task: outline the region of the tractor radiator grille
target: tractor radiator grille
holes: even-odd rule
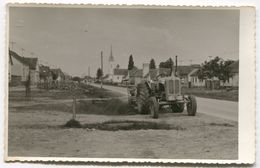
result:
[[[169,80],[168,87],[169,85],[169,92],[170,94],[174,94],[174,89],[173,80]]]
[[[180,92],[180,88],[179,90],[180,86],[180,81],[179,80],[175,80],[175,85],[174,86],[175,90],[175,94],[179,94]]]
[[[180,81],[178,80],[169,80],[168,83],[168,90],[169,94],[180,94]]]

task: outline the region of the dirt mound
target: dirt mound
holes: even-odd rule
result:
[[[125,120],[121,121],[113,120],[100,123],[96,123],[86,124],[82,125],[77,122],[79,121],[71,120],[67,123],[66,123],[65,127],[72,128],[81,128],[95,130],[115,131],[124,130],[149,130],[147,129],[154,130],[184,130],[186,129],[182,127],[177,125],[177,126],[170,125],[165,123],[161,123],[144,121],[135,121]]]
[[[82,126],[79,121],[72,119],[68,121],[64,126],[70,128],[82,128]]]

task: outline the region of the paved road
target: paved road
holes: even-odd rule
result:
[[[234,121],[238,121],[238,102],[227,101],[223,100],[212,99],[204,98],[197,97],[198,110],[197,111],[198,113],[202,113],[213,116],[230,120]],[[111,86],[103,85],[103,88],[116,92],[118,92],[126,95],[127,93],[127,92],[126,88]],[[94,86],[100,87],[100,85],[96,84],[90,84]]]

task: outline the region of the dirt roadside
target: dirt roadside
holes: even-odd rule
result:
[[[182,159],[238,159],[238,126],[236,122],[200,114],[194,117],[190,117],[186,115],[186,111],[180,114],[176,113],[164,113],[160,114],[160,118],[155,120],[146,115],[139,115],[134,112],[118,115],[115,110],[110,113],[101,113],[97,114],[93,113],[93,109],[97,110],[97,108],[87,108],[81,107],[83,110],[77,115],[77,119],[82,124],[100,123],[110,121],[120,121],[151,122],[161,124],[167,124],[174,128],[179,126],[184,129],[147,129],[107,131],[97,129],[75,128],[64,128],[63,126],[67,121],[71,119],[71,104],[67,102],[67,111],[63,109],[64,105],[61,100],[58,107],[53,108],[52,104],[49,104],[50,108],[44,106],[36,107],[40,104],[38,99],[34,98],[30,103],[11,99],[9,109],[8,152],[8,156],[60,157],[95,157],[118,158],[159,158]],[[113,109],[110,104],[106,109]],[[15,105],[20,102],[19,108]],[[105,108],[100,108],[101,112]],[[35,105],[36,101],[39,104]]]

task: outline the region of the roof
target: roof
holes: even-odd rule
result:
[[[177,70],[178,75],[183,76],[185,76],[192,72],[194,69],[198,69],[200,67],[196,66],[179,66],[178,65]]]
[[[128,71],[128,69],[120,69],[116,68],[118,69],[114,69],[114,75],[119,75],[123,76],[127,75]]]
[[[9,62],[12,66],[13,65],[13,61],[11,55],[9,53]]]
[[[50,68],[48,66],[40,65],[39,68],[40,73],[41,72],[45,72],[50,71]]]
[[[92,77],[90,76],[84,76],[83,79],[92,79]],[[70,76],[70,75],[64,73],[65,75]]]
[[[167,76],[170,76],[171,74],[171,69],[169,68],[159,68],[159,73],[160,75],[163,74]]]
[[[24,57],[22,57],[15,52],[10,50],[9,49],[9,54],[10,56],[15,58],[16,59],[20,62],[24,64],[29,66],[29,63],[26,61],[25,61]]]
[[[231,69],[231,73],[238,73],[239,71],[239,61],[235,61],[235,62],[229,65],[229,66]]]
[[[135,69],[135,68],[129,71],[129,77],[142,77],[143,75],[143,70],[141,69]]]
[[[104,79],[108,79],[109,77],[109,75],[107,73],[106,75],[101,78]]]
[[[171,74],[171,69],[167,68],[160,68],[156,69],[151,69],[150,68],[149,73],[148,73],[144,76],[146,77],[150,76],[150,79],[155,80],[158,74],[159,75],[164,74],[166,76],[170,76]]]
[[[198,76],[199,74],[199,68],[195,69],[190,73],[190,76],[195,77],[193,76]]]
[[[9,51],[9,55],[13,57],[22,63],[29,66],[29,68],[35,70],[37,65],[38,59],[39,58],[26,57],[22,57],[15,52],[10,50]]]
[[[60,68],[56,68],[58,69],[50,69],[51,72],[56,75],[64,75]]]
[[[37,62],[38,62],[38,58],[34,58],[24,57],[25,61],[29,64],[29,68],[35,70],[36,70]]]

